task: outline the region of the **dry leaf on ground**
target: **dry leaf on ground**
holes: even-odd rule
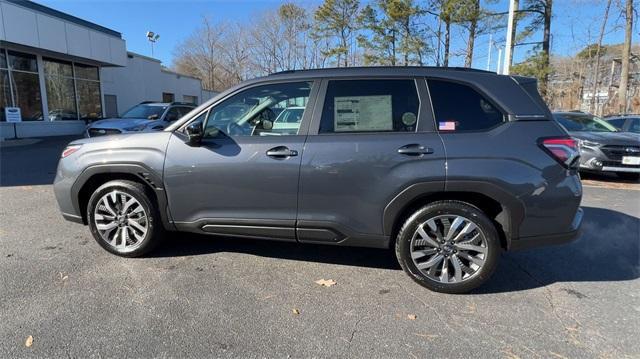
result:
[[[329,287],[335,285],[336,283],[338,283],[331,279],[320,279],[314,282],[322,286]]]
[[[295,308],[292,309],[293,314],[297,315],[301,314],[300,313],[299,309]]]
[[[25,342],[25,346],[27,347],[31,347],[33,343],[33,338],[30,334],[30,336],[28,336]]]
[[[407,317],[410,320],[416,320],[417,316],[414,314],[408,314]]]

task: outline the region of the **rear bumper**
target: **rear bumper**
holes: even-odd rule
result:
[[[571,226],[571,230],[567,232],[541,236],[523,237],[512,240],[510,246],[509,250],[520,250],[555,245],[559,245],[569,243],[577,239],[581,232],[581,227],[583,216],[583,212],[582,208],[579,208],[575,216]]]

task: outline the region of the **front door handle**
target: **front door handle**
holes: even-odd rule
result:
[[[299,154],[296,150],[290,150],[288,147],[284,146],[279,146],[270,149],[266,151],[266,155],[270,157],[278,158],[282,158],[296,156]]]
[[[426,147],[419,144],[409,144],[398,148],[397,152],[400,154],[411,156],[418,156],[426,154],[431,154],[435,151],[432,148]]]

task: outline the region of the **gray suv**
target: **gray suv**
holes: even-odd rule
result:
[[[466,292],[486,282],[496,267],[501,251],[568,242],[576,237],[583,217],[580,205],[582,190],[578,173],[578,146],[556,122],[537,92],[535,80],[468,69],[409,67],[401,68],[350,68],[284,72],[245,82],[203,104],[161,132],[99,137],[74,141],[63,151],[53,188],[65,219],[88,225],[96,241],[109,252],[131,258],[151,251],[168,231],[180,231],[214,235],[394,249],[401,266],[413,280],[432,290],[450,293]],[[301,119],[279,126],[280,113],[299,112]]]

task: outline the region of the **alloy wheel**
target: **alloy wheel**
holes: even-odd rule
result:
[[[94,214],[94,220],[96,228],[101,238],[118,252],[131,252],[140,246],[144,240],[149,228],[148,216],[143,206],[139,201],[129,194],[122,191],[114,190],[102,196],[95,207]]]
[[[440,215],[429,219],[418,226],[411,240],[410,253],[414,264],[425,276],[434,281],[442,283],[457,283],[466,281],[475,276],[484,265],[488,251],[486,237],[477,224],[467,218],[457,215]]]

